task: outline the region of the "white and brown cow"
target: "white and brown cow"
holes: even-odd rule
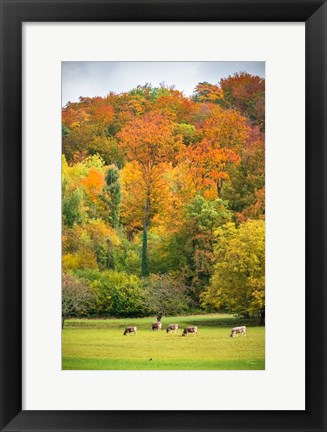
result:
[[[197,336],[198,334],[198,328],[195,326],[192,326],[184,328],[184,330],[182,334],[182,336],[186,336],[190,333],[192,333]]]
[[[246,326],[241,326],[237,327],[234,327],[231,331],[230,337],[238,337],[238,334],[243,334],[243,336],[246,336]]]
[[[156,321],[158,322],[152,323],[152,330],[159,330],[157,331],[161,330],[162,326],[162,323],[160,321]]]
[[[123,334],[124,335],[128,334],[129,335],[130,333],[134,333],[135,336],[137,333],[137,327],[135,326],[129,326],[128,328],[127,326]]]
[[[178,332],[178,324],[171,324],[167,326],[166,332],[169,333],[173,331],[176,333]]]

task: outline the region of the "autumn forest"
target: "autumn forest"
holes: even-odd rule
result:
[[[198,82],[191,97],[164,83],[156,87],[148,83],[122,93],[109,92],[106,97],[80,97],[79,102],[68,102],[62,109],[62,216],[63,321],[69,317],[141,317],[157,315],[170,316],[221,311],[245,318],[263,319],[265,304],[265,79],[240,71],[215,83]]]

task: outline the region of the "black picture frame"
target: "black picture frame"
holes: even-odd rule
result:
[[[103,0],[1,0],[1,166],[0,170],[1,188],[1,238],[0,261],[1,268],[0,363],[0,431],[161,431],[298,431],[326,431],[327,397],[327,365],[326,244],[326,166],[326,48],[327,12],[326,1],[316,0],[162,0],[155,1],[125,0],[117,1]],[[97,22],[112,21],[158,21],[285,22],[305,22],[306,40],[306,235],[306,409],[302,411],[82,411],[22,411],[22,143],[22,22],[65,22],[69,21]]]

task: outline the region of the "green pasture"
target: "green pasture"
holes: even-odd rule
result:
[[[151,324],[156,318],[118,319],[71,319],[66,321],[65,327],[62,332],[62,370],[261,370],[265,368],[265,327],[252,326],[250,321],[237,319],[233,316],[222,314],[210,314],[208,315],[199,315],[172,317],[162,317],[163,331],[151,331]],[[235,325],[247,325],[247,337],[229,338],[230,330]],[[189,325],[194,325],[198,326],[199,333],[197,337],[191,334],[186,337],[181,337],[183,328]],[[129,325],[136,325],[138,330],[137,335],[123,336],[124,328]],[[179,323],[179,333],[166,334],[165,327],[171,323]]]

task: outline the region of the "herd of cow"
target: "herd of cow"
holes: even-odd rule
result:
[[[240,327],[235,327],[231,330],[230,337],[236,337],[240,334],[241,334],[246,337],[246,326],[238,326]],[[190,327],[185,327],[183,331],[182,336],[186,336],[190,333],[193,333],[196,337],[198,334],[198,330],[197,326],[188,326]],[[166,329],[167,334],[168,333],[172,332],[177,333],[179,329],[179,328],[178,324],[169,324]],[[129,326],[125,328],[124,335],[128,335],[132,333],[137,334],[137,327],[135,326]],[[152,324],[152,329],[154,332],[154,330],[158,331],[162,329],[162,322],[158,321]]]

